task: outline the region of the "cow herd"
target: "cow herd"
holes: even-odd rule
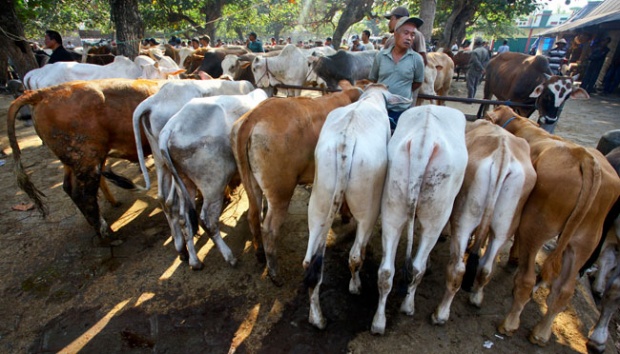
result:
[[[460,287],[471,292],[470,303],[482,306],[484,286],[489,282],[499,250],[512,239],[511,260],[518,262],[511,308],[498,330],[510,336],[518,329],[520,313],[537,286],[549,286],[548,311],[529,337],[532,342],[543,346],[550,340],[552,323],[573,295],[578,274],[602,239],[604,220],[620,195],[620,177],[601,152],[575,144],[549,133],[504,105],[471,124],[458,109],[428,104],[404,111],[395,130],[391,132],[385,102],[396,103],[403,97],[391,95],[385,86],[361,81],[353,87],[345,76],[339,83],[342,91],[318,97],[271,97],[248,81],[111,79],[68,82],[27,92],[12,103],[8,115],[8,132],[19,186],[44,213],[43,193],[34,186],[24,170],[15,131],[15,117],[20,107],[31,104],[34,125],[44,144],[62,161],[65,170],[63,188],[104,242],[118,243],[98,208],[97,193],[100,187],[107,199],[112,200],[105,179],[129,188],[141,188],[105,168],[108,157],[119,157],[140,163],[147,189],[151,186],[145,158],[152,153],[157,179],[158,196],[180,258],[196,270],[203,267],[193,244],[199,225],[213,241],[228,264],[234,265],[237,260],[219,232],[219,218],[230,192],[241,183],[249,198],[248,222],[257,259],[266,263],[267,273],[276,286],[280,283],[276,245],[296,185],[312,185],[308,214],[309,241],[303,264],[310,303],[309,322],[322,330],[327,325],[319,303],[328,231],[337,213],[357,220],[356,236],[349,255],[350,293],[362,293],[360,274],[373,229],[380,218],[383,255],[378,274],[379,299],[370,332],[383,335],[387,327],[386,304],[393,285],[397,249],[403,230],[407,236],[405,268],[409,285],[400,309],[408,315],[414,315],[416,290],[422,280],[430,254],[446,225],[450,225],[451,243],[445,293],[432,316],[433,324],[446,324],[454,296]],[[288,45],[277,57],[250,57],[256,85],[266,87],[286,82],[286,75],[302,76],[271,60],[285,54],[318,69],[333,65],[339,57],[310,59],[299,49]],[[557,247],[550,252],[537,279],[536,255],[546,242],[557,237]],[[591,347],[604,350],[607,325],[604,318]],[[573,90],[554,77],[555,91],[565,100]],[[431,57],[436,74],[447,67],[451,79],[454,66]],[[442,86],[445,81],[445,73],[436,75]],[[413,255],[414,234],[419,239]],[[226,61],[233,67],[239,57]],[[308,78],[307,65],[302,72]]]

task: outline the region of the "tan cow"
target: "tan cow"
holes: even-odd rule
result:
[[[342,85],[349,86],[344,91],[315,98],[302,97],[280,98],[272,98],[265,101],[235,122],[231,134],[231,143],[241,178],[249,200],[248,220],[253,237],[255,249],[260,260],[266,255],[268,274],[277,285],[277,267],[275,243],[280,227],[283,222],[296,185],[312,183],[314,178],[314,152],[321,129],[328,114],[334,109],[357,101],[362,92],[343,80]],[[268,210],[264,218],[262,232],[260,213],[263,195],[267,198]]]
[[[440,52],[431,52],[427,54],[427,63],[424,72],[424,81],[419,92],[428,95],[447,96],[449,91],[454,73],[454,62],[447,54]],[[438,100],[436,104],[440,105],[444,105],[445,101]],[[416,105],[420,105],[423,100],[418,98]],[[435,105],[435,100],[431,100],[431,103]]]
[[[601,237],[604,218],[620,194],[620,182],[616,172],[602,154],[593,148],[586,148],[548,133],[526,118],[519,116],[509,107],[500,106],[488,114],[489,119],[515,135],[524,138],[530,145],[530,156],[537,175],[536,184],[524,207],[520,224],[514,237],[518,248],[519,264],[514,283],[512,308],[498,329],[501,333],[512,335],[520,326],[520,315],[526,303],[530,300],[536,281],[536,254],[546,242],[559,235],[557,247],[549,255],[542,267],[541,274],[542,285],[550,285],[551,289],[547,299],[548,309],[541,321],[535,326],[530,337],[531,342],[542,346],[547,343],[551,335],[553,321],[558,313],[564,310],[574,292],[578,271],[595,249]]]
[[[117,79],[105,80],[75,81],[34,91],[27,91],[12,103],[9,109],[7,122],[9,140],[15,162],[18,185],[35,203],[38,209],[45,215],[45,207],[41,198],[43,194],[32,184],[21,163],[21,154],[15,134],[15,116],[20,107],[27,104],[32,105],[33,120],[37,133],[43,142],[62,161],[65,171],[63,189],[71,198],[100,237],[104,238],[111,234],[111,229],[100,215],[97,199],[97,192],[100,184],[101,170],[108,156],[124,158],[134,162],[138,160],[136,145],[132,128],[132,113],[139,103],[159,90],[160,85],[166,81]],[[143,145],[147,143],[145,136],[142,134]]]
[[[519,223],[522,209],[535,183],[536,175],[530,159],[530,148],[526,141],[485,120],[479,120],[467,125],[466,139],[468,154],[468,160],[465,178],[463,185],[455,201],[451,219],[452,232],[450,261],[446,271],[446,289],[443,299],[432,316],[432,323],[443,324],[448,320],[451,304],[461,284],[466,291],[472,290],[470,302],[480,308],[483,298],[483,287],[489,282],[497,254],[502,247],[512,236]],[[472,236],[475,240],[469,251],[467,266],[464,262],[465,251]],[[481,259],[480,251],[488,242],[484,254]]]

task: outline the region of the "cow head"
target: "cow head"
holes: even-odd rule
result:
[[[545,78],[543,82],[535,88],[529,97],[536,98],[536,107],[539,113],[539,117],[538,122],[541,126],[550,125],[551,133],[556,124],[564,104],[569,97],[575,99],[588,99],[589,95],[584,89],[573,86],[575,77],[565,77],[545,74]]]
[[[252,63],[252,70],[255,80],[256,86],[263,88],[268,87],[270,84],[267,65],[267,58],[257,56]]]

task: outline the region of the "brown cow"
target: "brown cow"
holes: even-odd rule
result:
[[[590,97],[584,89],[573,87],[573,78],[552,75],[547,58],[543,56],[534,56],[513,52],[504,52],[491,59],[486,68],[486,76],[484,90],[484,99],[490,99],[494,94],[499,100],[517,102],[532,105],[532,108],[526,107],[515,108],[516,112],[522,116],[529,117],[536,109],[539,113],[538,124],[548,132],[553,133],[564,104],[569,97],[575,99],[586,99]],[[486,111],[487,105],[481,105],[477,116],[481,117]]]
[[[573,294],[579,270],[595,249],[601,237],[604,218],[620,194],[620,181],[614,169],[600,152],[592,148],[585,148],[548,133],[526,118],[519,116],[507,106],[500,106],[488,114],[488,118],[513,134],[526,140],[530,146],[530,157],[537,174],[537,181],[523,209],[519,226],[515,234],[515,243],[518,250],[519,264],[514,283],[512,308],[498,329],[502,333],[511,335],[518,329],[522,310],[531,297],[536,281],[536,254],[546,242],[559,235],[557,247],[549,255],[542,267],[541,274],[542,285],[550,285],[551,289],[547,299],[548,309],[541,321],[535,326],[530,337],[531,342],[542,346],[548,342],[555,316],[564,309]]]
[[[333,109],[355,102],[361,94],[360,90],[344,81],[340,84],[349,87],[343,91],[316,98],[301,97],[281,98],[272,98],[265,101],[235,122],[231,134],[231,143],[242,181],[248,196],[249,204],[248,219],[255,249],[260,260],[266,255],[268,274],[277,285],[277,267],[275,243],[280,227],[283,222],[296,185],[312,183],[314,178],[314,151],[320,131],[327,116]],[[263,195],[267,198],[268,210],[263,220],[264,234],[261,230],[261,222],[260,213]]]
[[[18,110],[25,105],[32,105],[32,117],[37,132],[42,141],[63,163],[65,172],[63,186],[64,191],[68,194],[100,237],[104,239],[111,235],[111,230],[106,222],[100,215],[97,199],[97,193],[101,178],[101,170],[108,156],[123,158],[134,162],[138,159],[132,125],[132,115],[136,106],[145,99],[159,90],[160,85],[167,81],[116,79],[76,81],[34,91],[28,91],[13,102],[9,108],[7,121],[9,140],[15,162],[18,185],[35,203],[40,212],[45,216],[46,212],[41,196],[44,196],[31,182],[23,169],[20,150],[15,134],[15,117]],[[146,139],[143,135],[143,146],[148,146]]]
[[[458,82],[461,72],[466,73],[468,68],[469,68],[469,63],[471,56],[471,50],[465,51],[461,49],[455,54],[453,58],[455,69],[457,76],[455,80]]]

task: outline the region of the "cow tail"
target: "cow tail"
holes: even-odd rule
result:
[[[418,159],[415,155],[419,152],[414,150],[410,139],[406,145],[409,152],[409,174],[408,185],[409,209],[407,213],[407,243],[405,265],[404,271],[407,279],[407,284],[411,282],[413,274],[412,254],[414,231],[414,226],[415,216],[421,190],[428,167],[439,147],[435,142],[426,139],[422,142],[421,151],[422,157]],[[420,162],[419,166],[412,162]]]
[[[258,231],[259,235],[253,235],[255,241],[260,240],[262,245],[262,238],[260,220],[260,216],[262,205],[262,192],[259,188],[258,183],[251,170],[251,166],[249,161],[248,150],[251,143],[251,135],[256,124],[252,116],[246,114],[237,120],[231,131],[231,145],[243,186],[247,195],[250,208],[248,212],[248,221],[251,222],[250,228],[253,233]],[[250,218],[250,214],[253,210],[259,214],[254,217]],[[255,242],[254,246],[256,250],[259,245]]]
[[[150,109],[143,110],[142,105],[148,101],[148,97],[147,100],[143,101],[134,111],[132,119],[134,135],[136,146],[139,164],[145,181],[145,188],[146,190],[150,189],[150,180],[146,166],[144,154],[144,150],[142,145],[142,141],[141,134],[142,136],[141,126],[144,126],[145,134],[147,130],[146,123],[149,120],[151,112]]]
[[[487,244],[492,220],[495,210],[496,204],[504,182],[509,173],[510,158],[506,140],[502,140],[501,144],[497,150],[491,164],[489,179],[490,183],[484,206],[484,209],[480,224],[475,231],[475,238],[474,243],[470,249],[466,265],[466,269],[462,283],[461,288],[466,291],[470,291],[474,283],[477,273],[480,257],[480,250]],[[499,160],[499,164],[494,162]]]
[[[336,168],[336,181],[335,186],[326,220],[321,231],[321,235],[327,236],[328,231],[337,213],[340,209],[345,199],[345,193],[350,179],[353,157],[357,139],[348,137],[345,129],[341,134],[339,142],[337,143],[335,153],[337,161]],[[323,254],[317,254],[317,249],[324,249],[322,243],[327,241],[323,239],[315,244],[316,249],[313,250],[313,254],[310,265],[306,270],[304,277],[304,285],[308,288],[312,289],[317,285],[321,277],[323,258]],[[317,168],[316,173],[319,173]]]
[[[198,233],[198,218],[194,203],[191,199],[190,195],[184,182],[179,175],[174,163],[169,153],[168,144],[171,132],[171,130],[163,129],[160,134],[159,139],[159,149],[162,154],[164,163],[168,168],[173,176],[174,182],[181,192],[178,194],[180,201],[181,211],[180,209],[181,215],[187,218],[187,222],[189,229],[188,234],[192,237]],[[175,189],[173,184],[170,189],[170,193],[174,193]],[[169,200],[175,200],[169,197],[165,203],[169,203]]]
[[[7,133],[14,161],[14,171],[18,187],[27,194],[30,199],[34,202],[37,209],[44,218],[49,213],[43,199],[47,196],[42,192],[36,188],[25,171],[21,159],[21,153],[16,136],[15,125],[16,116],[20,108],[28,104],[35,105],[43,99],[43,93],[36,91],[26,91],[23,95],[13,101],[9,108],[7,116]],[[33,119],[35,119],[34,112],[33,113]]]
[[[583,276],[586,270],[592,266],[597,260],[600,254],[603,245],[609,231],[614,225],[615,220],[617,219],[620,214],[620,198],[618,198],[608,213],[604,221],[602,234],[596,248],[590,257],[586,262],[581,268],[579,272],[579,276]],[[620,269],[620,266],[615,268]]]
[[[596,159],[588,152],[580,148],[577,152],[584,156],[580,161],[580,167],[582,178],[582,183],[579,195],[576,204],[568,218],[560,235],[559,235],[556,249],[550,254],[543,267],[542,275],[542,279],[546,284],[557,275],[561,269],[563,256],[568,244],[585,217],[587,213],[592,206],[601,186],[602,180],[602,170],[600,165]],[[601,235],[594,235],[595,238]]]

